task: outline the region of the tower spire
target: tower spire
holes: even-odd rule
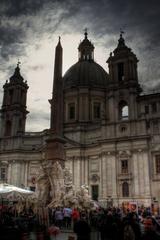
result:
[[[20,62],[18,61],[17,65],[13,74],[10,78],[9,81],[7,80],[3,87],[4,89],[3,101],[1,113],[2,115],[2,129],[0,135],[3,136],[15,136],[20,134],[24,134],[25,130],[26,118],[28,111],[26,110],[27,106],[26,107],[27,91],[28,87],[27,83],[23,78],[20,73],[20,69],[19,66]]]

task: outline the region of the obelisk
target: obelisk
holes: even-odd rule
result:
[[[59,39],[58,43],[56,47],[55,54],[54,75],[53,84],[52,99],[50,100],[49,101],[51,105],[51,109],[50,130],[50,135],[46,142],[46,160],[51,160],[54,164],[54,162],[58,161],[62,167],[63,169],[64,167],[65,156],[64,149],[64,144],[65,142],[63,136],[63,92],[62,71],[62,55],[63,51],[60,40],[60,36]]]

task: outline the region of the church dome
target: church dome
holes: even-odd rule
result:
[[[74,87],[80,86],[93,87],[100,87],[104,88],[107,86],[108,80],[108,75],[106,71],[98,64],[93,61],[90,61],[84,60],[78,62],[71,67],[69,69],[65,74],[63,78],[64,88],[64,89]]]
[[[82,42],[80,43],[78,48],[79,54],[79,61],[70,68],[65,74],[63,78],[64,89],[74,87],[80,86],[89,87],[97,87],[104,88],[107,86],[108,80],[109,78],[107,73],[100,65],[95,62],[94,61],[94,45],[89,41],[87,35],[88,37],[87,29],[85,29],[84,38]]]

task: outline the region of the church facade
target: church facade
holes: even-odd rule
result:
[[[61,112],[59,106],[52,106],[58,116],[63,119],[63,134],[65,141],[65,165],[72,171],[73,183],[77,190],[81,185],[88,185],[92,198],[99,201],[105,205],[120,205],[126,202],[135,201],[140,205],[150,206],[153,203],[160,203],[160,93],[144,95],[138,80],[138,74],[137,70],[138,60],[136,56],[126,44],[121,33],[117,46],[110,55],[107,61],[109,69],[109,74],[98,64],[94,60],[94,46],[88,39],[87,32],[85,32],[84,40],[80,44],[78,48],[79,53],[78,62],[69,69],[62,78],[63,107]],[[36,186],[36,179],[41,165],[45,159],[46,142],[49,137],[49,130],[45,130],[41,132],[25,132],[25,125],[28,112],[26,104],[28,85],[21,75],[19,65],[17,65],[14,74],[4,85],[3,103],[1,108],[0,149],[0,181],[35,190]],[[62,66],[56,65],[56,62],[62,57],[57,50],[55,58],[55,75]],[[51,126],[55,124],[51,114]],[[60,40],[57,46],[61,47]]]

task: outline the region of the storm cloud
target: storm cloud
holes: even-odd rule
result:
[[[85,24],[89,29],[94,34],[98,41],[108,36],[110,38],[116,35],[122,27],[124,31],[125,31],[129,41],[134,42],[136,46],[137,39],[141,39],[141,41],[137,47],[141,51],[150,50],[151,53],[154,46],[159,46],[160,32],[160,23],[159,19],[160,9],[160,5],[159,1],[135,0],[121,0],[117,1],[113,0],[98,0],[100,1],[92,0],[63,0],[59,1],[51,0],[1,0],[0,5],[0,14],[1,18],[0,21],[0,42],[2,54],[2,58],[7,58],[7,53],[12,55],[17,51],[18,56],[25,48],[20,45],[29,43],[28,41],[35,37],[39,37],[44,34],[53,34],[59,27],[59,31],[65,32],[73,32],[77,31],[82,32],[82,28]],[[105,43],[107,48],[110,43],[110,41]]]
[[[29,65],[28,70],[37,71],[40,69],[36,63],[31,67],[28,48],[31,47],[37,50],[41,48],[43,39],[54,39],[59,33],[63,38],[63,35],[69,34],[73,35],[83,33],[83,29],[87,26],[89,34],[89,38],[93,39],[95,47],[100,46],[106,49],[105,57],[108,58],[109,51],[113,51],[117,44],[120,28],[125,32],[124,36],[126,43],[133,51],[137,56],[139,60],[139,79],[141,84],[147,89],[151,88],[154,89],[160,86],[160,70],[159,66],[160,60],[160,23],[159,19],[160,13],[160,4],[159,0],[155,0],[151,1],[147,0],[87,0],[20,0],[0,0],[0,75],[2,80],[13,71],[13,67],[16,59],[24,57],[24,62]],[[40,65],[41,70],[46,67]]]

